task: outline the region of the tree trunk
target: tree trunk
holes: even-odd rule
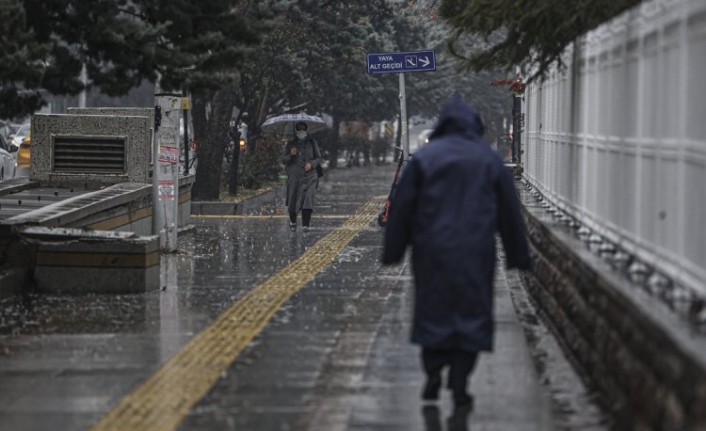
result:
[[[219,201],[221,181],[221,170],[225,149],[229,141],[228,130],[235,99],[232,90],[220,90],[210,99],[204,95],[194,95],[192,112],[195,136],[198,147],[198,162],[195,181],[192,191],[192,198],[196,201]],[[207,108],[209,101],[211,105],[210,115],[207,115]]]
[[[260,100],[255,123],[256,125],[260,125],[265,121],[267,112],[267,101],[269,96],[269,92],[270,82],[268,79],[265,84],[264,95]]]
[[[233,196],[237,195],[238,171],[239,162],[240,154],[240,147],[239,143],[241,136],[240,132],[234,131],[232,134],[234,143],[232,151],[230,169],[229,175],[229,179],[228,190],[229,195]]]
[[[339,116],[334,113],[332,118],[333,134],[333,141],[330,147],[329,156],[329,168],[336,168],[340,146],[340,138],[339,133],[340,123]]]

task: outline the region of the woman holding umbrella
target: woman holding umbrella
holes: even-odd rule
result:
[[[291,231],[295,231],[297,226],[297,215],[301,210],[303,229],[306,233],[309,229],[314,203],[318,179],[316,168],[322,161],[318,145],[308,134],[308,127],[305,122],[300,121],[295,124],[295,137],[286,144],[282,161],[286,168],[287,174],[287,184],[286,204],[288,209],[290,220],[289,226]]]

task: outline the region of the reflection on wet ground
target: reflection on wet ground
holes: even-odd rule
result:
[[[417,348],[408,342],[413,285],[409,266],[380,267],[381,231],[372,223],[353,238],[333,260],[274,312],[270,321],[220,375],[213,388],[193,407],[177,428],[181,430],[468,430],[546,430],[552,428],[551,405],[537,380],[506,284],[500,275],[496,301],[498,328],[495,354],[482,356],[470,387],[477,400],[473,411],[453,411],[447,395],[436,406],[423,406],[419,397],[423,382]],[[162,290],[139,295],[27,296],[0,302],[0,430],[89,429],[159,369],[223,313],[308,252],[316,254],[318,244],[372,197],[387,195],[394,166],[331,171],[322,184],[311,232],[289,232],[285,216],[194,219],[195,231],[180,238],[180,253],[162,258]],[[226,346],[236,341],[227,337],[219,344]],[[311,271],[305,260],[299,271]],[[282,203],[265,202],[266,209]]]
[[[451,415],[445,420],[445,427],[442,426],[440,409],[435,405],[427,405],[422,407],[422,416],[424,420],[425,431],[470,431],[469,426],[468,428],[469,417],[472,411],[472,407],[463,407],[454,409]]]

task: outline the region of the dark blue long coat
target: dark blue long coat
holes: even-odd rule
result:
[[[507,266],[529,270],[530,262],[524,224],[511,173],[491,146],[481,139],[484,130],[480,116],[458,96],[454,96],[446,104],[428,144],[415,153],[405,168],[394,196],[384,237],[383,265],[401,261],[408,245],[412,245],[412,261],[416,290],[412,341],[426,348],[492,351],[493,333],[493,283],[496,258],[496,232],[500,233],[507,258]]]

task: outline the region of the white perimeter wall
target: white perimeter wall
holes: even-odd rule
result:
[[[524,160],[526,178],[550,200],[591,228],[634,253],[647,263],[655,266],[679,283],[706,294],[706,0],[655,0],[648,1],[586,35],[578,46],[567,49],[565,60],[568,67],[564,72],[555,71],[548,80],[528,86],[523,105],[525,115]]]

